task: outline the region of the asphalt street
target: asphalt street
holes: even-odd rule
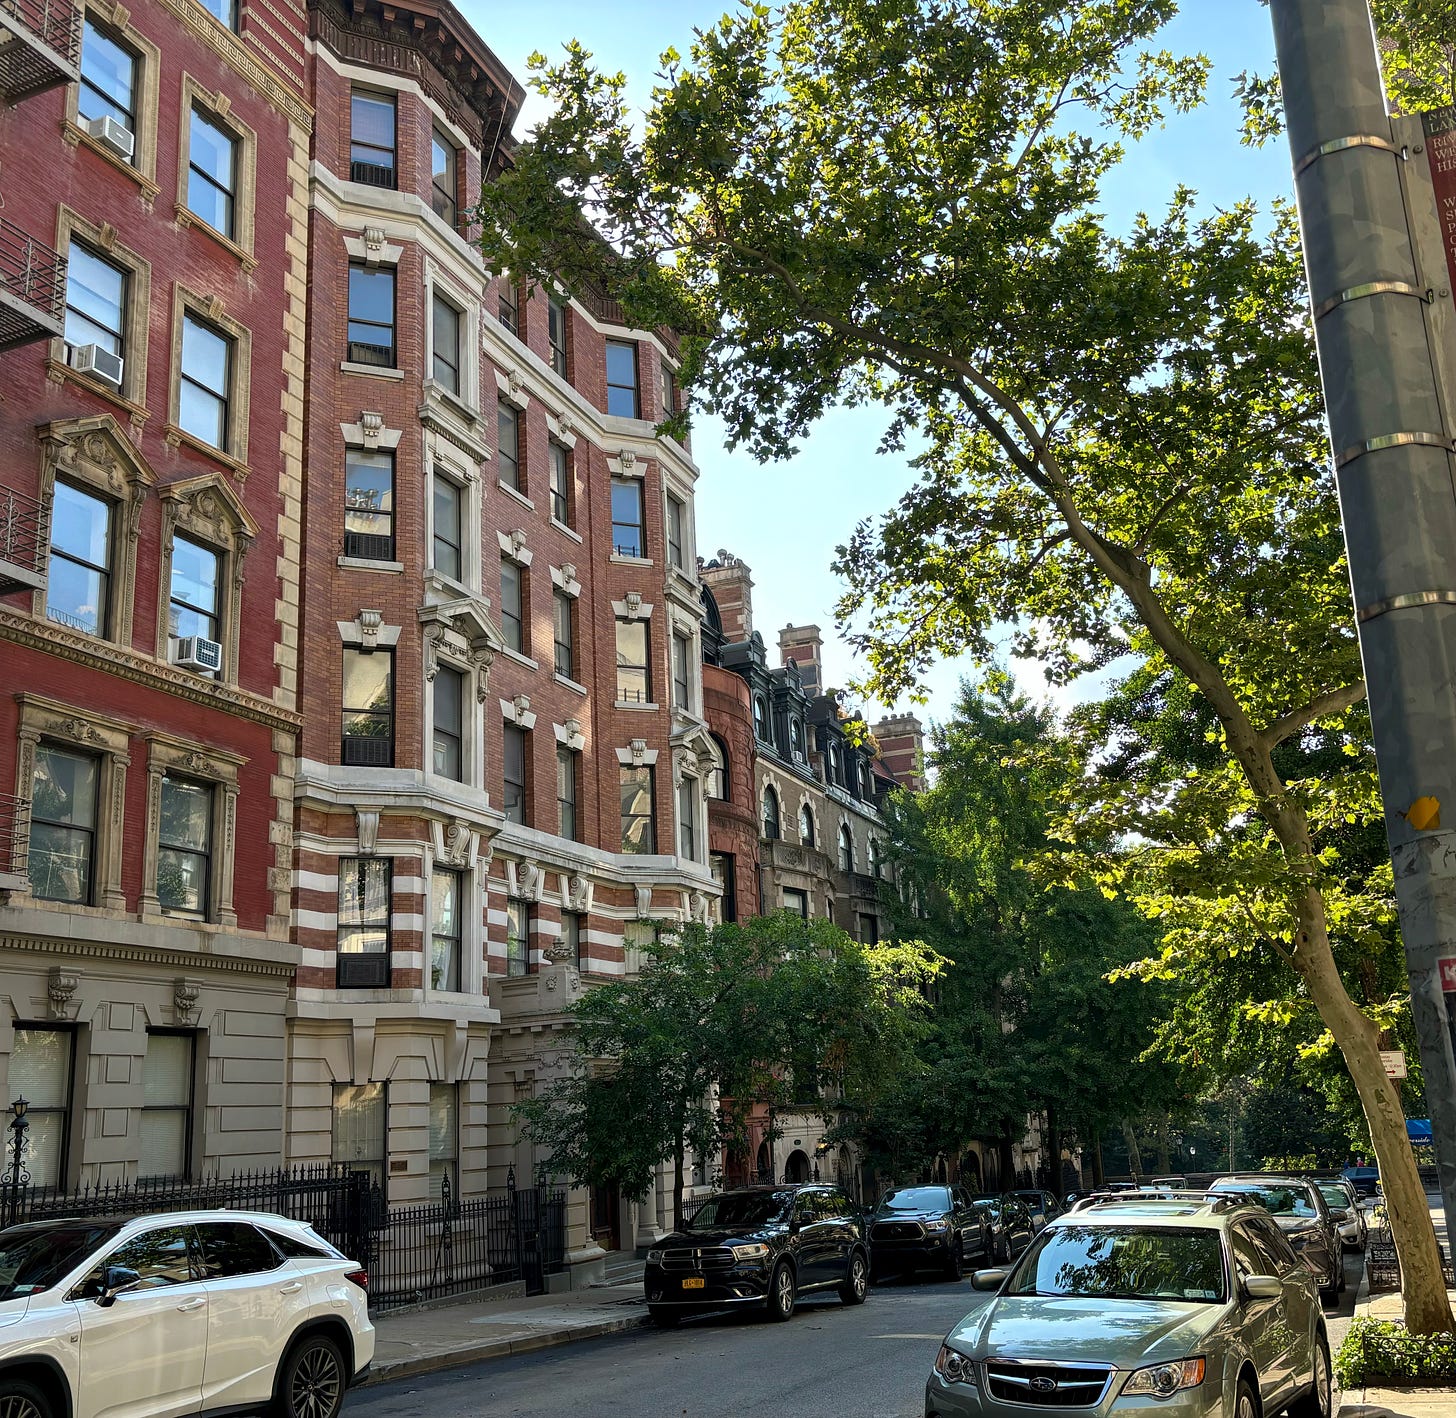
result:
[[[701,1317],[670,1331],[644,1330],[510,1359],[480,1363],[426,1377],[370,1386],[347,1399],[344,1418],[594,1418],[781,1418],[786,1414],[825,1413],[841,1418],[921,1418],[925,1377],[946,1331],[981,1300],[967,1282],[924,1281],[899,1281],[874,1288],[864,1306],[845,1308],[834,1298],[805,1300],[790,1322],[777,1325],[745,1313]],[[1361,1257],[1346,1256],[1347,1290],[1338,1309],[1348,1317],[1361,1272]],[[1332,1337],[1342,1325],[1334,1308],[1327,1311]]]

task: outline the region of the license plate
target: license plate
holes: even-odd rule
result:
[[[705,1279],[702,1277],[688,1277],[681,1280],[683,1290],[697,1290],[705,1288]]]

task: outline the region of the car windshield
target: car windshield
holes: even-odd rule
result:
[[[1240,1182],[1217,1186],[1210,1189],[1221,1192],[1235,1191],[1245,1195],[1262,1206],[1274,1216],[1313,1218],[1319,1214],[1311,1191],[1308,1187],[1289,1184],[1265,1184]]]
[[[685,1229],[692,1230],[714,1229],[737,1226],[760,1225],[780,1219],[791,1205],[794,1193],[788,1190],[722,1194],[708,1199],[686,1223]]]
[[[1331,1208],[1348,1209],[1350,1205],[1350,1200],[1348,1195],[1342,1187],[1335,1185],[1322,1185],[1318,1188]]]
[[[1043,1232],[1026,1253],[1012,1277],[1007,1294],[1138,1300],[1156,1299],[1203,1303],[1220,1303],[1226,1294],[1220,1236],[1216,1230],[1101,1225],[1093,1226],[1060,1226]]]
[[[947,1188],[937,1186],[904,1188],[887,1192],[881,1199],[877,1207],[878,1212],[899,1211],[922,1211],[934,1209],[946,1210],[951,1206]]]
[[[113,1222],[74,1223],[32,1223],[0,1231],[0,1302],[49,1290],[119,1229],[119,1223]]]

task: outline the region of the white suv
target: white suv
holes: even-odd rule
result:
[[[367,1275],[305,1224],[267,1213],[209,1210],[130,1218],[61,1219],[26,1223],[0,1231],[0,1412],[7,1418],[166,1418],[218,1410],[274,1409],[283,1418],[336,1418],[348,1386],[362,1377],[373,1356],[375,1335],[367,1313]]]

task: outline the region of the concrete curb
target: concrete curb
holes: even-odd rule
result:
[[[437,1372],[487,1360],[526,1354],[545,1349],[598,1338],[644,1327],[649,1323],[648,1316],[638,1315],[552,1330],[508,1340],[485,1341],[427,1355],[379,1362],[372,1367],[361,1387]]]

